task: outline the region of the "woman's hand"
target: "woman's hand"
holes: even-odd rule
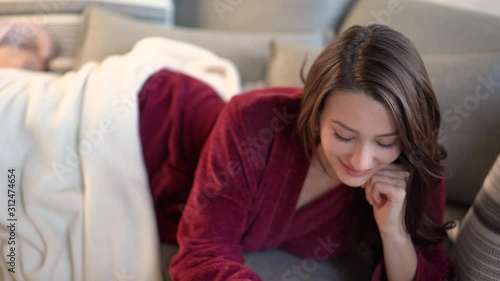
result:
[[[406,195],[406,190],[410,173],[403,168],[403,166],[395,164],[390,164],[379,171],[375,174],[362,186],[365,190],[366,200],[373,206],[374,216],[375,220],[382,235],[385,234],[402,234],[406,233],[405,227],[403,222],[404,212],[403,208]]]

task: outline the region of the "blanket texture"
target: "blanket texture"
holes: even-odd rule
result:
[[[239,92],[239,76],[232,63],[196,46],[160,38],[149,38],[141,41],[126,55],[109,57],[101,63],[89,62],[76,72],[69,72],[63,76],[10,69],[0,69],[0,171],[2,186],[0,194],[0,280],[93,280],[161,280],[158,235],[139,134],[139,117],[137,96],[146,80],[161,69],[168,69],[189,75],[209,85],[225,100]]]

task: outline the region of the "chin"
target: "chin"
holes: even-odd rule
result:
[[[340,181],[344,184],[351,187],[359,187],[366,183],[368,181],[369,177],[353,177],[346,175],[341,175],[343,176],[339,176]]]

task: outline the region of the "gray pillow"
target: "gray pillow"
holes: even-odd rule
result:
[[[341,24],[340,32],[355,24],[364,25],[375,23],[385,24],[401,32],[415,43],[421,54],[454,54],[488,50],[500,49],[500,40],[499,36],[500,24],[500,18],[490,15],[413,0],[358,0]]]
[[[448,190],[447,198],[453,201],[470,205],[473,201],[480,185],[500,150],[500,51],[457,55],[426,55],[422,57],[424,61],[440,105],[442,117],[442,129],[440,137],[440,141],[448,151],[448,156],[444,163],[448,171],[447,186]],[[308,54],[308,64],[312,64],[322,49],[302,47],[278,43],[274,45],[273,57],[270,61],[266,79],[269,86],[303,86],[300,80],[300,67],[304,58]]]
[[[254,32],[297,32],[318,31],[328,29],[339,22],[350,4],[351,0],[289,0],[285,1],[281,0],[233,0],[229,1],[223,0],[212,1],[202,0],[176,0],[176,12],[175,19],[176,25],[223,30]]]
[[[197,29],[170,27],[137,20],[113,13],[109,11],[94,7],[86,9],[84,16],[80,49],[77,56],[76,69],[80,68],[85,63],[92,60],[99,61],[110,55],[123,54],[129,51],[137,41],[143,38],[153,36],[159,36],[186,42],[204,47],[218,55],[233,61],[239,70],[244,83],[264,80],[266,65],[271,56],[271,40],[278,39],[285,42],[311,46],[322,46],[325,41],[325,32],[303,33],[244,33],[213,31]]]
[[[458,275],[461,281],[493,281],[500,280],[500,154],[485,180],[482,188],[479,192],[472,206],[461,224],[459,233],[455,247],[455,256],[454,258]]]

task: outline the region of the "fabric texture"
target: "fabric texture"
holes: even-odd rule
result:
[[[498,109],[500,105],[500,51],[495,52],[481,52],[456,55],[422,55],[425,64],[439,103],[442,116],[441,131],[439,139],[440,143],[444,145],[448,152],[448,156],[445,161],[448,191],[448,199],[468,205],[472,203],[483,180],[500,150],[500,113]],[[310,48],[277,42],[274,47],[273,56],[268,66],[267,83],[271,86],[303,86],[300,77],[300,69],[303,59],[307,56],[308,63],[303,74],[307,75],[308,68],[320,53],[321,48]],[[472,161],[462,161],[467,159]]]
[[[275,0],[270,1],[262,0],[243,1],[245,0],[226,1],[185,0],[175,0],[176,8],[175,20],[176,25],[209,29],[245,32],[307,32],[327,30],[334,26],[339,22],[350,5],[351,0],[311,0],[307,1],[297,0],[289,0],[285,1]]]
[[[14,230],[8,228],[8,212],[0,214],[0,247],[2,251],[0,271],[3,280],[34,280],[41,281],[64,280],[110,280],[132,276],[138,280],[161,280],[158,251],[159,243],[152,200],[140,142],[138,95],[143,88],[149,91],[161,90],[155,78],[165,78],[164,72],[160,72],[161,77],[154,76],[159,70],[168,69],[204,82],[223,100],[238,92],[238,82],[230,79],[238,76],[235,67],[229,62],[199,47],[166,39],[150,38],[140,41],[127,55],[111,57],[99,64],[89,63],[79,71],[58,75],[9,69],[0,69],[0,128],[5,134],[0,137],[0,145],[6,149],[0,158],[0,169],[15,169],[15,217],[19,222]],[[10,246],[7,241],[12,230],[16,236],[16,273],[10,274],[8,264]],[[0,196],[4,203],[8,201],[8,192],[4,192]]]
[[[264,81],[266,64],[271,56],[271,41],[276,38],[286,42],[312,46],[320,46],[324,44],[325,37],[323,32],[309,33],[242,33],[201,30],[184,28],[173,28],[147,23],[122,16],[111,12],[96,8],[89,8],[85,13],[81,39],[82,43],[79,50],[75,67],[77,69],[87,62],[94,60],[99,61],[110,55],[124,53],[130,50],[136,41],[149,36],[159,36],[187,42],[198,45],[210,50],[219,56],[226,58],[235,63],[241,75],[242,82]]]
[[[148,174],[155,209],[158,228],[161,242],[176,243],[176,232],[180,219],[182,210],[188,197],[201,150],[225,102],[214,90],[206,84],[189,76],[164,70],[150,78],[151,82],[144,87],[139,96],[140,130],[143,155]]]
[[[222,110],[202,150],[191,191],[186,205],[181,207],[183,211],[178,230],[173,229],[164,236],[173,237],[176,232],[180,250],[171,261],[170,272],[172,280],[263,280],[256,273],[244,266],[241,252],[278,248],[300,257],[323,261],[341,256],[353,249],[358,242],[354,237],[359,226],[354,218],[360,211],[370,207],[364,200],[355,200],[355,189],[341,184],[324,194],[320,198],[296,211],[295,207],[310,163],[300,139],[294,130],[297,115],[300,109],[300,95],[302,90],[298,88],[268,88],[235,96]],[[417,247],[418,263],[417,280],[445,280],[451,272],[450,263],[445,257],[442,245],[437,245],[425,253]],[[441,224],[445,198],[445,184],[440,184],[436,189],[429,207],[429,216]],[[379,262],[371,280],[382,280],[385,274],[383,264]],[[292,278],[294,273],[289,271],[284,278]],[[169,205],[155,206],[166,210]],[[186,188],[180,185],[171,188]]]
[[[500,18],[491,15],[419,1],[407,0],[388,1],[384,0],[361,0],[356,2],[343,21],[339,29],[339,33],[356,24],[365,25],[375,23],[384,24],[399,31],[412,40],[422,54],[457,54],[500,49],[500,40],[498,40],[498,31],[500,27]]]
[[[500,174],[500,155],[489,172],[472,206],[461,224],[459,233],[455,247],[456,255],[455,259],[457,272],[461,281],[489,281],[500,280]]]

